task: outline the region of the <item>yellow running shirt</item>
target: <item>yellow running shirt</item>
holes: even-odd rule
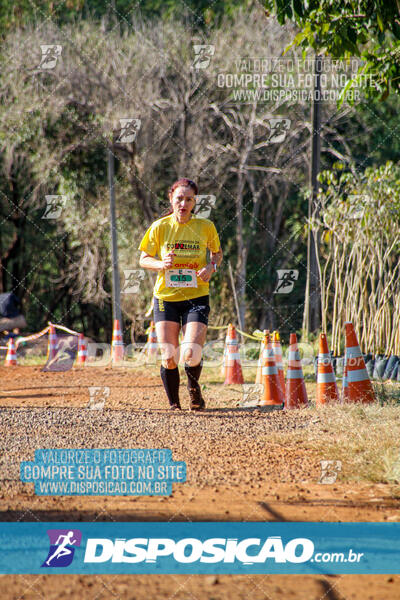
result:
[[[171,269],[191,269],[198,271],[207,264],[206,248],[215,254],[220,248],[220,241],[214,224],[208,219],[192,216],[187,223],[181,224],[176,220],[173,213],[154,222],[146,232],[140,244],[139,249],[152,257],[158,256],[161,261],[167,253],[173,250],[175,251],[174,263]],[[205,282],[194,274],[197,281],[197,287],[167,287],[165,271],[159,271],[154,289],[154,297],[170,301],[180,301],[200,297],[209,293],[209,283]]]

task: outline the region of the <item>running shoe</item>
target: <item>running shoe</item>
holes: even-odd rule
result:
[[[203,397],[202,396],[201,392],[200,387],[196,388],[188,388],[189,395],[190,399],[190,410],[194,411],[201,410],[205,408],[205,402]]]

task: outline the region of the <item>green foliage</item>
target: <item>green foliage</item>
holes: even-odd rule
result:
[[[320,53],[327,53],[336,58],[355,56],[361,57],[363,61],[359,73],[372,78],[373,84],[365,89],[370,96],[378,96],[383,99],[387,97],[391,87],[395,92],[400,93],[400,26],[399,5],[396,1],[379,0],[372,2],[368,0],[347,0],[343,2],[333,2],[329,0],[311,0],[307,4],[296,0],[289,2],[285,0],[266,0],[267,10],[275,12],[281,25],[288,20],[294,21],[300,29],[292,43],[306,49],[311,48]]]
[[[378,241],[388,236],[392,241],[393,235],[397,235],[400,228],[400,163],[395,164],[389,160],[385,165],[375,168],[369,166],[361,177],[355,177],[354,172],[349,170],[343,171],[341,166],[335,171],[325,171],[320,174],[319,180],[322,185],[319,201],[324,208],[323,213],[324,223],[328,231],[333,231],[340,236],[339,225],[348,238],[352,237],[357,241],[360,237],[360,227],[370,240]],[[393,248],[394,251],[400,251],[400,237]]]

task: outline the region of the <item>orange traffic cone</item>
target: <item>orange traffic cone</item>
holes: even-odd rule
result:
[[[305,385],[297,342],[297,337],[295,333],[291,333],[290,338],[289,353],[287,374],[286,381],[286,392],[285,409],[292,409],[308,407],[309,403]]]
[[[259,356],[258,360],[256,378],[255,383],[262,383],[262,378],[263,360],[263,356],[265,344],[265,338],[268,333],[269,335],[269,330],[263,330],[264,337],[261,341],[260,346]]]
[[[52,359],[56,356],[57,350],[57,338],[56,329],[53,324],[49,323],[48,345],[47,354],[47,360]]]
[[[83,334],[79,334],[78,345],[78,350],[76,364],[83,364],[86,362],[87,356],[87,348],[85,340]]]
[[[11,366],[16,366],[17,364],[16,348],[14,340],[11,336],[7,343],[7,352],[4,364],[4,366],[8,367]]]
[[[365,362],[359,346],[353,324],[350,322],[345,323],[346,347],[347,357],[346,357],[348,397],[348,402],[355,402],[370,403],[375,401],[375,394],[365,366]]]
[[[263,355],[263,367],[262,371],[263,379],[262,381],[263,385],[263,398],[258,405],[263,406],[270,406],[279,409],[284,409],[284,398],[280,383],[278,371],[275,361],[273,350],[269,334],[266,334]]]
[[[318,369],[317,378],[317,382],[316,405],[323,405],[332,402],[339,402],[339,396],[335,376],[328,347],[327,338],[326,334],[321,333],[319,339]]]
[[[149,362],[155,362],[158,350],[157,336],[156,334],[154,321],[151,321],[148,336],[146,347],[146,355]]]
[[[124,356],[124,346],[122,336],[122,331],[121,331],[119,319],[115,319],[114,322],[112,342],[112,362],[115,363],[123,360]]]
[[[243,384],[244,382],[240,360],[240,357],[238,347],[238,341],[236,337],[236,332],[235,327],[230,323],[228,327],[225,361],[226,373],[224,385],[233,384]]]
[[[278,371],[279,380],[282,392],[282,397],[285,398],[285,382],[283,366],[282,355],[282,348],[281,348],[279,332],[274,330],[272,341],[272,347],[276,364]]]

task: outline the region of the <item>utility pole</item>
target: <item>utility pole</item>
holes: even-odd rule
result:
[[[319,237],[309,228],[308,234],[307,251],[307,272],[306,287],[303,320],[303,331],[306,338],[308,338],[309,333],[319,329],[321,322],[321,301],[320,276],[317,256],[317,252],[319,247]],[[318,186],[317,176],[320,170],[320,162],[321,142],[320,138],[321,118],[321,84],[322,58],[319,54],[315,56],[314,81],[314,88],[312,110],[311,166],[310,171],[310,191],[308,209],[308,219],[319,216],[319,207],[317,202]]]
[[[113,320],[118,319],[121,327],[121,331],[123,331],[122,315],[120,301],[120,285],[118,259],[117,234],[116,225],[115,202],[114,179],[114,155],[111,149],[108,149],[108,178],[110,194],[110,217],[111,239],[112,278],[112,302]]]

